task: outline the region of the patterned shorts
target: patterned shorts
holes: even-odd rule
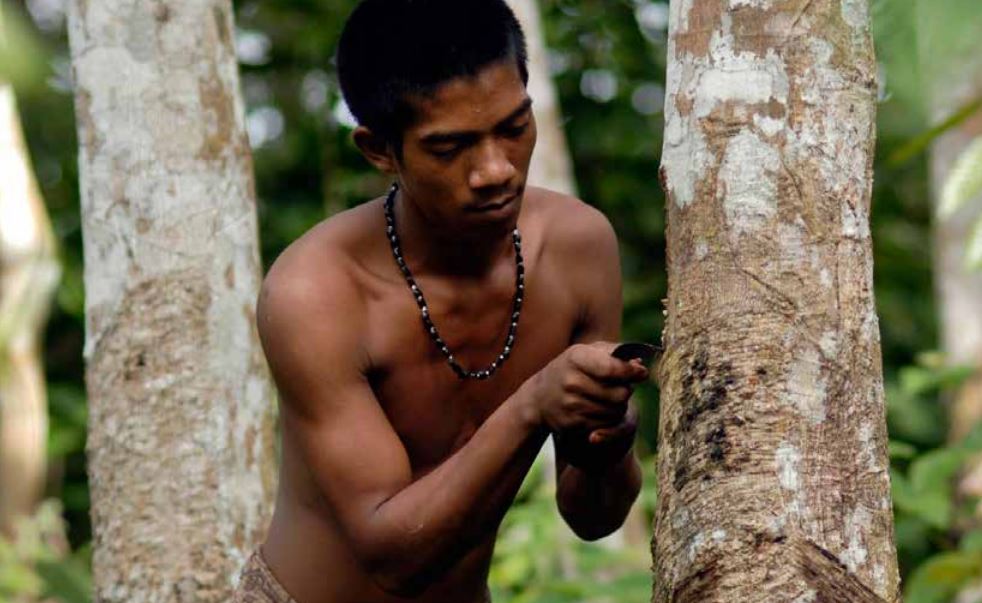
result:
[[[273,575],[261,554],[260,549],[257,548],[252,554],[242,571],[239,584],[233,596],[232,603],[296,603]]]

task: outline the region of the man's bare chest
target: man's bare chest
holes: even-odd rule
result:
[[[525,301],[522,308],[515,345],[509,358],[489,380],[459,380],[423,326],[418,309],[409,293],[386,296],[372,310],[372,333],[369,339],[369,353],[375,366],[369,377],[376,396],[407,450],[415,475],[427,472],[463,446],[491,414],[528,379],[567,347],[575,327],[576,306],[562,284],[561,276],[530,269],[527,275]],[[469,296],[470,308],[456,301],[428,300],[434,323],[460,363],[469,370],[485,369],[502,351],[511,317],[510,295],[504,287],[481,296]]]

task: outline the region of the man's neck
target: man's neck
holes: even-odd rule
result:
[[[512,229],[486,229],[477,234],[463,236],[449,228],[431,222],[411,203],[405,202],[402,191],[397,194],[394,206],[395,219],[402,255],[411,266],[415,276],[428,275],[459,278],[469,280],[482,280],[490,275],[495,267],[503,260],[514,261]]]

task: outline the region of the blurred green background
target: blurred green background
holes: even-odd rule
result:
[[[982,442],[975,433],[958,445],[946,446],[946,396],[970,371],[948,366],[938,354],[937,313],[932,287],[930,225],[932,221],[926,151],[932,124],[927,98],[939,75],[958,72],[966,53],[980,53],[982,10],[977,0],[873,0],[872,9],[882,78],[873,213],[876,287],[887,389],[898,547],[908,602],[948,601],[968,581],[982,579],[982,533],[971,529],[973,502],[956,497],[952,479]],[[10,44],[0,55],[0,74],[17,82],[21,116],[36,173],[59,241],[63,275],[43,344],[50,413],[48,502],[15,540],[0,540],[0,600],[87,601],[91,531],[84,455],[86,406],[83,378],[83,286],[75,127],[63,0],[2,0]],[[657,177],[662,137],[668,3],[649,0],[542,0],[539,5],[580,196],[610,217],[620,238],[625,282],[624,339],[657,341],[663,324],[661,300],[666,294],[664,199]],[[258,187],[262,254],[267,267],[294,238],[325,217],[383,192],[388,181],[373,172],[349,141],[350,122],[343,109],[331,56],[351,0],[236,1],[237,45]],[[521,602],[647,601],[651,591],[648,548],[577,542],[560,523],[543,467],[535,466],[504,524],[491,577],[497,600]],[[657,391],[652,386],[637,392],[643,419],[640,448],[647,474],[640,506],[650,523],[657,491],[653,473],[657,428]],[[71,553],[45,544],[65,528]]]

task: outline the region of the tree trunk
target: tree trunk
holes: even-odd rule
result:
[[[576,187],[564,132],[561,121],[561,110],[549,69],[549,59],[536,0],[509,0],[509,4],[520,21],[527,40],[529,64],[528,92],[534,102],[533,106],[538,134],[535,152],[533,156],[528,180],[530,184],[574,195],[576,194]]]
[[[55,241],[40,192],[34,177],[21,128],[13,88],[0,80],[0,534],[11,535],[15,520],[19,517],[32,514],[43,494],[46,475],[47,411],[44,377],[39,345],[51,300],[59,275],[59,267],[55,257]]]
[[[659,454],[660,495],[656,520],[654,602],[892,602],[900,599],[893,531],[878,321],[874,308],[869,220],[877,85],[866,0],[676,0],[671,6],[665,141],[662,176],[668,196],[669,313],[664,338],[667,351],[658,369],[662,390]]]
[[[934,223],[934,269],[936,297],[940,320],[942,348],[951,364],[982,367],[982,285],[982,271],[966,269],[964,260],[968,241],[982,203],[981,196],[968,202],[956,214]],[[982,113],[977,115],[942,136],[932,145],[930,156],[932,195],[936,206],[940,201],[941,192],[955,161],[972,141],[982,135]],[[959,72],[963,78],[949,86],[935,87],[939,97],[934,99],[935,117],[944,119],[961,106],[982,96],[982,61],[967,61]],[[956,441],[962,438],[982,416],[982,369],[953,397],[950,411],[951,439]],[[974,483],[982,480],[982,474],[972,478],[967,494],[982,495],[982,487]]]
[[[254,327],[254,306],[261,274],[251,156],[245,133],[234,46],[231,0],[76,0],[69,3],[69,26],[79,138],[86,295],[86,356],[90,419],[88,453],[94,536],[95,601],[227,602],[240,566],[265,533],[275,482],[273,447],[273,392]]]

